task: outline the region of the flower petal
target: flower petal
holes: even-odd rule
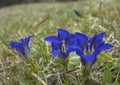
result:
[[[59,52],[61,51],[52,49],[52,55],[55,56],[59,55],[61,53]]]
[[[89,41],[90,45],[90,49],[89,47],[90,52],[91,52],[95,51],[93,50],[96,49],[96,41],[97,35],[95,34],[92,38],[91,37]]]
[[[9,42],[9,46],[12,48],[17,48],[17,46],[19,43],[15,41],[11,42]]]
[[[69,46],[68,49],[66,53],[68,54],[72,52],[76,51],[76,50],[78,46],[74,45],[73,46]]]
[[[60,28],[56,31],[58,31],[58,38],[61,40],[66,40],[69,36],[69,32],[68,31],[63,29],[64,28]]]
[[[77,37],[81,39],[82,38],[86,41],[88,41],[88,38],[85,34],[77,32],[75,33],[76,37]]]
[[[75,36],[75,34],[69,34],[69,35],[70,38],[74,38]]]
[[[22,56],[26,57],[26,50],[23,48],[26,48],[26,44],[22,43],[19,43],[19,46],[18,44],[16,50],[17,50],[20,56]]]
[[[84,66],[91,66],[95,63],[97,59],[97,55],[94,55],[94,53],[90,55],[85,55],[81,56],[81,61]]]
[[[102,42],[103,37],[106,35],[106,32],[102,32],[98,34],[97,35],[97,40],[96,38],[97,42],[96,40],[97,43]]]
[[[80,39],[75,38],[73,39],[72,39],[68,47],[69,47],[68,51],[72,51],[70,52],[75,51],[79,54],[83,53],[82,52],[82,50],[80,50],[82,47],[82,43],[78,40]]]
[[[49,36],[44,39],[45,40],[52,43],[60,43],[59,39],[55,36]]]
[[[91,62],[93,57],[92,55],[85,55],[82,57],[81,58],[86,60],[87,62]]]
[[[91,44],[96,40],[97,36],[97,34],[93,34],[95,35],[91,38],[90,37],[89,43]]]
[[[61,50],[62,46],[62,43],[51,43],[52,48],[56,50]]]
[[[100,32],[102,33],[96,34],[89,40],[90,46],[90,50],[92,50],[94,48],[96,51],[103,43],[104,45],[103,38],[104,37],[106,33],[104,32]]]
[[[29,44],[31,38],[33,38],[33,36],[28,36],[30,37],[25,38],[26,44]]]
[[[114,46],[113,45],[106,43],[102,45],[98,48],[97,52],[100,53],[101,51],[110,49]]]

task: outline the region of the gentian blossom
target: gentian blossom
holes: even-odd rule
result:
[[[103,41],[103,37],[104,37],[106,33],[104,32],[97,34],[96,34],[91,38],[89,40],[88,36],[87,36],[84,34],[76,32],[75,37],[74,41],[73,39],[71,45],[74,50],[75,48],[77,55],[79,55],[81,57],[81,61],[84,66],[91,66],[96,62],[98,54],[102,53],[101,52],[101,51],[106,50],[107,50],[113,47],[114,46],[108,43],[106,43]]]
[[[18,54],[22,57],[28,58],[27,57],[29,56],[30,52],[30,48],[29,44],[30,40],[33,36],[29,36],[26,38],[21,38],[19,42],[15,41],[9,42],[9,46],[12,48],[17,50]]]
[[[52,55],[55,56],[59,56],[60,58],[64,58],[63,59],[68,57],[69,53],[73,51],[73,50],[70,49],[69,46],[70,41],[74,38],[74,34],[69,33],[68,31],[61,28],[60,28],[57,30],[58,34],[59,35],[54,36],[56,35],[46,37],[45,40],[51,43],[52,49]]]

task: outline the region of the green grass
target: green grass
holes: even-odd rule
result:
[[[61,61],[57,58],[52,57],[52,56],[50,52],[50,45],[44,41],[44,37],[51,35],[56,34],[56,28],[61,27],[68,30],[73,33],[79,31],[85,33],[90,36],[94,35],[94,33],[97,33],[105,31],[107,32],[107,34],[105,38],[105,41],[110,43],[114,45],[114,49],[101,53],[98,58],[97,63],[93,65],[93,66],[90,78],[97,82],[102,83],[102,85],[119,85],[120,81],[120,76],[119,78],[120,72],[120,55],[119,51],[120,45],[120,11],[119,0],[111,0],[103,1],[103,3],[100,3],[100,0],[92,1],[94,0],[86,1],[82,0],[78,2],[71,2],[59,3],[55,2],[51,3],[41,3],[31,4],[15,5],[10,7],[2,8],[0,10],[0,66],[0,85],[79,85],[81,84],[81,64],[79,58],[80,57],[74,54],[75,53],[70,54],[69,58],[68,71],[64,70],[60,63]],[[16,51],[11,49],[8,47],[8,43],[11,41],[19,40],[20,38],[29,36],[30,35],[34,35],[34,37],[31,41],[30,46],[31,44],[31,55],[29,60],[25,60],[18,56]],[[73,9],[76,9],[75,8],[79,9],[83,16],[84,17],[79,17],[74,14]],[[46,19],[45,21],[43,20]]]

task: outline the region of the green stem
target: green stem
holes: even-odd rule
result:
[[[70,59],[67,58],[59,60],[60,68],[61,66],[64,70],[68,70],[68,66],[69,60]]]
[[[91,67],[84,67],[83,65],[82,70],[82,85],[89,85],[87,84],[92,85],[89,80],[91,69]]]

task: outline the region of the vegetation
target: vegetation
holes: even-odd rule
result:
[[[44,38],[50,35],[56,35],[56,29],[60,27],[65,29],[72,33],[77,32],[81,32],[86,34],[90,37],[94,35],[94,33],[106,32],[107,34],[104,39],[107,43],[114,45],[114,48],[110,50],[102,52],[98,57],[97,62],[92,66],[92,70],[89,79],[94,82],[103,85],[119,85],[120,83],[120,49],[119,51],[120,45],[120,11],[119,0],[98,0],[94,1],[92,0],[88,0],[90,1],[85,1],[57,3],[56,2],[50,3],[43,3],[16,5],[10,7],[2,8],[0,10],[0,20],[1,18],[0,25],[0,80],[0,85],[80,85],[82,81],[82,70],[80,59],[81,58],[74,53],[71,53],[68,58],[69,61],[67,70],[63,68],[65,67],[61,64],[61,62],[65,62],[67,60],[62,60],[57,57],[53,57],[51,54],[51,48],[50,44],[44,41]],[[31,52],[29,59],[20,58],[16,50],[11,49],[8,45],[9,42],[14,41],[18,41],[22,38],[29,36],[29,35],[33,35],[34,36],[31,40],[30,44]],[[74,12],[74,8],[75,9],[79,10],[82,15],[82,17],[77,16]]]
[[[31,3],[44,2],[50,2],[48,3],[56,1],[62,2],[66,1],[67,2],[70,0],[0,0],[0,7],[3,7],[17,4],[24,4]],[[74,1],[79,1],[77,0],[71,0]]]

